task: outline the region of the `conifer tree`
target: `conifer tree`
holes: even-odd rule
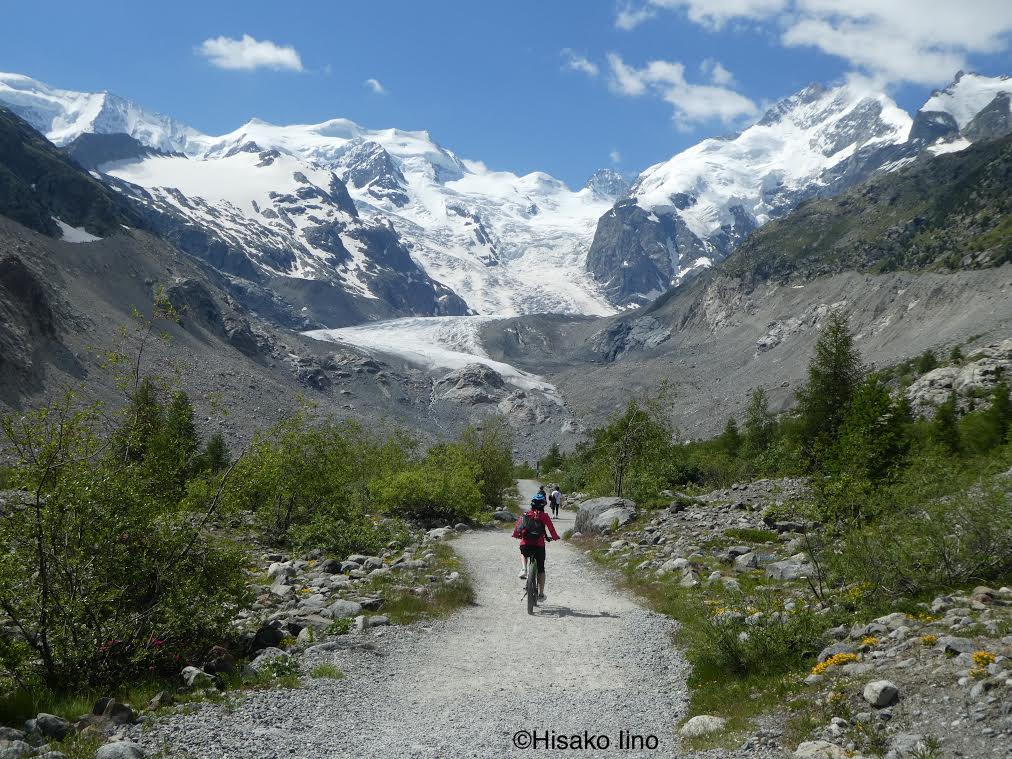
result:
[[[768,407],[768,400],[765,390],[761,387],[757,387],[752,393],[749,404],[746,410],[744,443],[748,454],[753,456],[760,455],[767,450],[772,443],[775,421],[773,416]]]
[[[953,391],[947,400],[937,408],[931,429],[931,438],[949,453],[958,453],[961,449],[961,444],[957,416],[957,401],[955,391]]]
[[[732,458],[737,456],[741,446],[741,436],[736,422],[733,417],[729,417],[726,424],[723,432],[719,438],[719,443],[722,449]]]

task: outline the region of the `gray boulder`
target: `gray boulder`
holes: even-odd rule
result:
[[[39,713],[36,718],[27,721],[25,727],[27,733],[37,733],[46,738],[61,740],[70,732],[71,726],[68,721],[58,716],[46,713]]]
[[[434,387],[436,395],[443,399],[467,405],[474,405],[488,403],[498,403],[507,393],[504,380],[500,374],[489,366],[479,363],[473,363],[451,372],[436,382]]]
[[[897,700],[899,692],[897,686],[890,681],[886,680],[879,680],[868,683],[865,687],[863,693],[863,699],[876,708],[881,708],[889,706]]]
[[[813,569],[812,565],[791,559],[773,562],[765,567],[765,571],[767,576],[774,579],[787,581],[796,580],[811,575]]]
[[[180,675],[185,686],[189,688],[199,687],[209,685],[213,682],[213,677],[199,668],[192,666],[187,666],[182,670]]]
[[[507,523],[511,523],[516,520],[516,516],[509,511],[504,509],[499,509],[493,514],[493,518],[497,521]]]
[[[698,715],[689,719],[678,732],[683,737],[695,737],[705,735],[723,730],[726,724],[726,720],[720,717],[708,715]]]
[[[612,497],[590,499],[580,504],[576,516],[574,527],[575,532],[586,534],[600,533],[611,528],[617,522],[619,526],[623,526],[636,517],[635,503],[627,499]]]
[[[20,759],[31,756],[34,751],[33,747],[24,741],[20,740],[13,740],[4,745],[0,745],[0,759]]]
[[[99,748],[95,755],[95,759],[142,759],[145,755],[143,750],[139,745],[128,740],[118,741],[105,744]]]
[[[807,741],[799,744],[793,755],[796,759],[846,759],[850,756],[844,749],[837,745],[823,740],[818,740],[814,741]]]
[[[345,617],[353,617],[361,613],[362,606],[359,603],[342,599],[338,599],[329,606],[328,610],[333,618],[337,619]]]

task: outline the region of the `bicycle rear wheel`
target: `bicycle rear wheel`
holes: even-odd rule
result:
[[[528,614],[533,614],[533,610],[537,603],[538,589],[538,565],[536,560],[532,557],[529,561],[528,566],[528,572],[526,584],[527,608]]]

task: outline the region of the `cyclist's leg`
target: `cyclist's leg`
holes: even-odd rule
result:
[[[528,569],[528,557],[524,553],[522,545],[520,548],[520,553],[522,572],[523,576],[526,576]]]
[[[546,556],[546,550],[543,546],[539,551],[538,560],[538,578],[539,594],[544,595],[546,582],[545,562]]]

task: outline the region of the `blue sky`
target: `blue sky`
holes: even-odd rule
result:
[[[118,2],[85,3],[53,0],[45,5],[18,1],[3,8],[0,29],[0,70],[19,72],[65,89],[109,90],[211,133],[228,132],[254,116],[276,123],[313,122],[341,116],[371,128],[427,129],[437,141],[463,156],[520,173],[543,169],[578,187],[594,169],[609,166],[633,174],[707,136],[736,131],[770,103],[813,81],[831,82],[856,73],[877,80],[908,110],[917,109],[934,86],[944,86],[961,65],[988,74],[1012,73],[1008,39],[1012,30],[1012,3],[989,0],[654,0],[570,0],[330,2]]]

